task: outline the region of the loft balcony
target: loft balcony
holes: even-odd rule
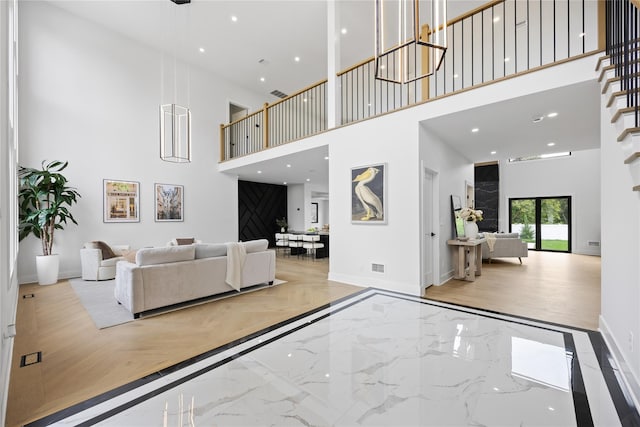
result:
[[[426,103],[459,93],[591,55],[604,48],[605,35],[603,2],[564,0],[550,2],[542,0],[503,0],[494,1],[449,21],[446,27],[448,45],[441,67],[432,76],[405,84],[400,84],[377,79],[374,58],[368,58],[332,76],[332,82],[325,79],[272,104],[265,104],[263,108],[239,120],[220,127],[220,161],[224,162],[294,142],[335,128]],[[408,63],[412,68],[410,75],[419,75],[427,65],[419,47],[408,51]],[[336,91],[328,90],[330,83],[335,84]],[[396,59],[390,57],[388,63],[390,68]]]

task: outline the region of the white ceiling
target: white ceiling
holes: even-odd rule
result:
[[[47,0],[52,4],[144,44],[176,56],[189,63],[208,70],[254,92],[263,94],[267,103],[276,100],[270,93],[274,89],[290,94],[327,77],[327,3],[323,0],[192,0],[191,4],[178,6],[168,0]],[[597,147],[599,143],[599,125],[597,91],[585,84],[511,100],[442,117],[424,122],[426,126],[474,162],[555,151],[571,151]],[[275,183],[304,183],[308,177],[314,183],[328,184],[327,151],[321,148],[234,170],[241,179]],[[336,0],[338,27],[347,29],[346,34],[339,34],[340,70],[373,55],[373,0]],[[486,2],[481,0],[448,0],[449,20]],[[553,111],[558,112],[558,117],[545,119],[534,125],[530,119]],[[475,126],[480,128],[479,133],[471,134],[470,129]],[[545,145],[553,140],[557,145],[551,149]]]

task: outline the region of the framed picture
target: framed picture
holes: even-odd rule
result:
[[[139,192],[140,186],[139,182],[131,181],[109,180],[104,178],[103,183],[103,222],[140,222],[139,209]]]
[[[352,204],[351,219],[352,223],[373,224],[387,224],[387,213],[386,204],[387,200],[386,187],[386,181],[387,167],[386,163],[353,168],[351,170]]]
[[[311,223],[318,223],[318,203],[313,202],[312,204],[311,202],[312,207],[311,212]]]
[[[161,184],[155,183],[155,221],[160,222],[176,222],[183,221],[184,186],[180,185],[166,184]]]

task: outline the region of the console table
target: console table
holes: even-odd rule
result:
[[[454,249],[453,257],[455,270],[454,273],[454,278],[470,281],[475,281],[476,275],[481,275],[482,269],[482,243],[487,240],[483,238],[464,241],[456,240],[448,240],[446,243]]]

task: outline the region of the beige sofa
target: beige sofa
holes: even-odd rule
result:
[[[243,264],[238,261],[235,265],[242,266],[234,276],[238,290],[227,283],[228,262],[232,260],[226,255],[230,244],[198,244],[153,248],[144,248],[137,251],[135,262],[121,261],[117,263],[115,282],[115,298],[137,318],[144,312],[216,295],[228,294],[232,295],[252,286],[262,284],[272,285],[275,278],[275,252],[268,249],[267,239],[240,243],[246,253]]]
[[[491,250],[488,242],[486,241],[482,243],[482,258],[490,261],[494,258],[513,257],[517,257],[522,265],[522,257],[528,257],[528,250],[527,243],[521,240],[518,233],[483,233],[478,236],[488,238],[487,234],[494,234],[496,238],[493,246],[493,250]]]

